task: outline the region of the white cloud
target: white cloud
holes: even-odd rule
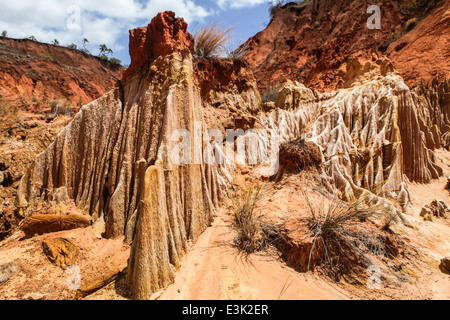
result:
[[[268,0],[218,0],[217,2],[219,7],[223,10],[227,8],[238,9],[249,7],[253,7],[254,6],[263,4],[268,2]]]
[[[4,30],[8,31],[8,36],[16,38],[23,38],[33,36],[40,41],[47,42],[58,39],[62,46],[72,43],[81,44],[83,39],[87,38],[94,53],[99,44],[105,44],[116,51],[125,49],[120,43],[120,37],[127,37],[127,30],[147,24],[159,11],[171,10],[176,12],[177,16],[181,16],[188,22],[201,21],[210,14],[208,10],[190,0],[115,0],[103,1],[81,0],[43,0],[39,1],[29,0],[0,0],[0,31]],[[68,13],[68,9],[79,7],[80,17],[79,23],[82,29],[67,28],[77,21],[77,12],[72,10]]]

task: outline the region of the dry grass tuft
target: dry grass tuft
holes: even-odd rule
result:
[[[225,52],[228,59],[232,59],[234,60],[243,58],[245,56],[249,49],[249,47],[247,43],[245,43],[241,45],[231,45],[231,42],[229,46],[225,48]]]
[[[0,118],[4,118],[16,116],[18,111],[18,107],[14,104],[7,100],[0,100]]]
[[[68,101],[66,100],[60,99],[62,100],[49,100],[48,105],[51,110],[52,115],[51,117],[55,118],[60,115],[71,116],[76,113],[76,106],[75,106]]]
[[[225,29],[220,28],[216,23],[207,25],[201,28],[194,34],[195,42],[195,48],[194,53],[196,57],[205,58],[215,58],[219,56],[224,50],[224,48],[231,38],[231,33],[230,35],[231,28]]]
[[[272,245],[276,243],[280,236],[279,226],[270,223],[264,220],[264,216],[256,214],[255,210],[257,205],[263,197],[266,191],[266,187],[248,185],[239,192],[229,193],[229,196],[233,203],[233,213],[232,226],[238,233],[234,240],[234,245],[243,252],[247,254],[266,250]]]
[[[320,208],[312,205],[306,192],[302,192],[306,200],[310,216],[307,220],[307,226],[313,238],[309,257],[308,270],[312,267],[319,266],[330,276],[339,281],[342,276],[350,276],[359,273],[355,270],[359,267],[367,268],[374,264],[373,259],[381,258],[392,257],[393,249],[389,243],[386,243],[386,236],[382,231],[370,226],[368,219],[376,215],[382,215],[384,212],[381,207],[367,207],[364,200],[358,200],[348,203],[343,201],[335,194],[326,209],[322,203]]]

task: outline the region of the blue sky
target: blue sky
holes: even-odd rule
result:
[[[147,25],[158,12],[169,10],[175,11],[178,17],[183,17],[189,24],[189,31],[194,33],[196,29],[207,23],[217,23],[224,28],[232,27],[233,39],[230,45],[238,45],[265,28],[270,20],[269,13],[270,0],[119,0],[97,1],[84,0],[0,0],[0,32],[6,29],[9,37],[22,38],[33,36],[40,41],[49,43],[57,38],[61,45],[77,44],[81,49],[83,38],[90,40],[87,48],[94,54],[98,54],[98,48],[99,44],[105,44],[114,51],[113,55],[121,60],[123,64],[129,64],[128,45],[128,30],[133,28]]]

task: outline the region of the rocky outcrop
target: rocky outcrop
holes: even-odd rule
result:
[[[77,262],[79,254],[79,250],[77,246],[73,244],[70,240],[62,238],[55,238],[43,241],[42,245],[44,253],[51,262],[64,270],[73,265]]]
[[[199,58],[194,61],[196,82],[200,90],[201,99],[205,114],[206,126],[209,128],[219,129],[225,135],[225,129],[241,129],[246,130],[254,128],[256,121],[256,116],[261,109],[261,98],[257,87],[257,83],[248,63],[244,60],[240,59],[209,59]]]
[[[270,112],[266,118],[262,117],[262,125],[279,129],[282,141],[289,141],[305,135],[307,139],[320,146],[325,157],[324,168],[332,183],[338,188],[345,199],[351,199],[366,194],[364,190],[383,197],[396,197],[406,176],[412,182],[427,183],[442,176],[443,170],[435,162],[434,154],[426,146],[421,129],[418,108],[411,92],[400,77],[390,72],[386,72],[385,76],[372,77],[370,70],[376,70],[369,66],[366,79],[360,78],[351,88],[340,90],[335,93],[321,95],[308,89],[301,85],[290,82],[279,94],[276,100],[277,110]]]
[[[355,56],[362,60],[371,60],[374,56],[378,58],[385,55],[391,60],[395,68],[405,80],[406,84],[411,87],[422,82],[429,84],[436,75],[450,77],[450,68],[447,62],[450,58],[450,54],[448,50],[450,21],[448,14],[450,0],[417,1],[403,0],[398,1],[390,0],[374,3],[356,0],[314,0],[301,3],[293,2],[273,8],[271,22],[265,29],[247,41],[244,45],[247,49],[245,57],[250,64],[258,80],[258,85],[262,93],[283,84],[286,79],[298,81],[321,92],[342,88],[345,81],[340,73],[341,68],[349,58]],[[367,22],[373,13],[366,13],[369,5],[378,5],[381,9],[381,29],[368,29]]]
[[[407,29],[408,21],[401,26],[404,28],[399,28],[397,32],[397,37],[388,47],[385,53],[393,62],[396,70],[398,70],[408,86],[413,87],[422,83],[429,85],[437,78],[440,82],[445,78],[450,77],[450,66],[448,62],[450,58],[450,52],[448,49],[450,41],[450,0],[415,2],[418,7],[416,10],[411,10],[410,6],[414,3],[410,1],[403,4],[407,11],[406,13],[409,19],[409,23],[417,21],[415,27],[409,30]]]
[[[419,121],[423,132],[425,136],[425,140],[428,148],[434,150],[443,147],[450,151],[450,81],[449,79],[439,82],[438,78],[435,78],[430,86],[422,84],[416,87],[413,95],[415,102],[419,107]]]
[[[450,209],[446,203],[442,201],[436,200],[435,200],[429,204],[424,206],[421,211],[420,216],[424,218],[424,220],[429,221],[433,221],[434,218],[449,218],[450,216]]]
[[[91,221],[84,216],[76,215],[67,215],[43,214],[39,214],[26,218],[21,227],[21,230],[25,233],[25,237],[31,237],[37,234],[40,235],[55,232],[67,230],[71,230],[79,228],[83,228],[87,227],[91,225]]]
[[[142,69],[148,69],[152,61],[161,56],[167,55],[177,51],[181,51],[186,50],[192,53],[194,46],[194,39],[192,35],[187,32],[187,25],[183,19],[177,19],[174,12],[164,12],[166,13],[157,15],[147,27],[130,30],[129,50],[131,59],[130,67],[124,73],[121,79],[125,80],[134,73]]]
[[[64,187],[68,197],[74,200],[78,207],[91,215],[94,222],[103,217],[106,223],[106,237],[111,238],[125,237],[125,242],[132,243],[132,252],[129,262],[129,279],[134,298],[147,300],[154,291],[169,284],[173,279],[173,269],[178,267],[181,256],[186,252],[188,240],[196,241],[197,237],[211,224],[214,207],[220,199],[217,167],[202,164],[201,155],[202,140],[189,139],[190,150],[177,149],[179,136],[173,137],[173,133],[196,133],[195,123],[204,121],[199,89],[195,84],[193,56],[191,51],[193,43],[185,22],[170,12],[164,12],[154,18],[148,27],[130,31],[131,65],[114,89],[99,99],[83,107],[73,120],[60,134],[48,149],[37,158],[33,166],[23,178],[18,191],[17,204],[25,214],[32,203],[38,199],[51,200],[56,190]],[[172,150],[183,151],[186,161],[180,163],[173,160],[180,155]]]

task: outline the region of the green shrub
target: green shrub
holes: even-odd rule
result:
[[[120,66],[122,62],[120,62],[122,61],[118,59],[113,57],[113,59],[112,57],[109,61],[111,64]]]

